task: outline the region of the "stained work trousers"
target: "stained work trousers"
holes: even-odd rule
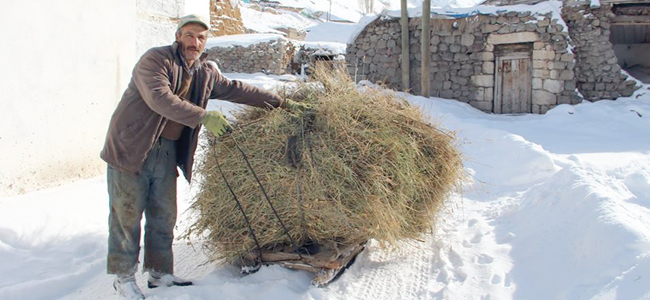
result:
[[[109,233],[107,267],[107,274],[134,274],[137,269],[140,248],[141,220],[143,211],[146,219],[144,242],[144,270],[167,274],[173,274],[173,255],[172,251],[173,233],[177,215],[176,196],[176,181],[178,174],[176,168],[176,147],[175,142],[161,138],[155,142],[140,174],[134,175],[123,173],[109,166],[107,176],[110,209],[109,220]]]

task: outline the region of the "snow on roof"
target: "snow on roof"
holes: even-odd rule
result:
[[[307,33],[304,41],[319,41],[332,42],[347,43],[349,35],[353,33],[357,29],[357,24],[349,24],[333,22],[325,22],[306,28]]]
[[[279,34],[240,34],[238,35],[231,35],[209,38],[206,44],[206,50],[215,47],[219,47],[223,48],[237,46],[247,47],[251,45],[280,40],[291,41]],[[299,46],[302,46],[306,49],[312,49],[319,50],[319,53],[331,55],[346,54],[346,43],[334,42],[307,42],[291,40],[292,43]]]
[[[475,15],[495,15],[500,12],[530,12],[534,15],[540,15],[548,13],[552,13],[554,18],[561,20],[560,10],[562,6],[562,1],[552,0],[554,1],[545,1],[533,5],[523,4],[503,6],[497,6],[479,5],[471,7],[461,8],[447,8],[433,7],[431,10],[431,14],[439,16],[447,16],[451,18],[463,18]],[[408,10],[409,17],[422,17],[422,7],[417,7]],[[384,11],[381,15],[398,18],[400,17],[400,10]]]
[[[278,34],[240,34],[236,35],[229,35],[211,38],[209,38],[206,44],[206,50],[215,47],[223,47],[221,48],[237,46],[247,47],[251,45],[256,44],[272,41],[276,41],[278,40],[285,39],[282,35]]]
[[[530,12],[532,16],[537,16],[540,20],[544,14],[551,13],[553,19],[557,20],[558,24],[563,25],[566,31],[567,27],[561,16],[562,1],[553,0],[542,2],[532,5],[522,4],[506,6],[495,6],[479,5],[471,7],[460,8],[440,7],[432,7],[431,12],[434,18],[444,18],[455,19],[464,18],[476,15],[496,15],[501,12]],[[348,41],[349,44],[353,43],[366,26],[374,21],[378,18],[401,18],[401,10],[387,10],[378,15],[371,16],[363,18],[359,21],[359,26],[355,32]],[[408,14],[409,18],[422,17],[422,7],[408,8]]]
[[[325,54],[329,55],[346,54],[346,49],[347,45],[345,43],[333,42],[300,42],[304,47],[306,49],[314,49],[318,50],[315,54]]]
[[[349,37],[347,43],[348,44],[352,44],[356,39],[359,34],[364,30],[366,26],[374,21],[381,16],[379,15],[369,15],[371,16],[366,16],[360,19],[356,28],[353,32]]]

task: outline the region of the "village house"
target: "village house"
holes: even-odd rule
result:
[[[594,101],[631,95],[637,87],[636,82],[620,70],[628,68],[647,72],[650,68],[650,58],[647,54],[650,49],[650,1],[603,1],[598,5],[585,1],[538,1],[496,0],[465,10],[432,10],[429,85],[431,96],[457,99],[483,111],[497,113],[543,113],[560,104],[575,104],[585,100]],[[382,83],[392,88],[403,90],[401,79],[401,29],[398,12],[387,12],[368,24],[347,47],[346,58],[350,75],[358,80],[365,79]],[[409,32],[410,92],[417,94],[421,92],[421,17],[411,17],[408,24]]]
[[[501,113],[543,113],[558,105],[617,98],[630,95],[639,87],[630,75],[643,80],[650,81],[650,5],[650,0],[603,0],[598,3],[587,1],[489,0],[481,5],[463,9],[432,9],[431,16],[429,66],[429,90],[431,96],[460,100],[484,112]],[[302,67],[317,60],[339,59],[344,55],[349,73],[356,81],[365,80],[381,83],[390,88],[421,94],[421,12],[412,14],[409,19],[409,87],[402,86],[402,61],[400,11],[387,11],[365,23],[350,40],[344,53],[333,51],[328,46],[321,48],[307,45],[286,35],[245,46],[229,46],[217,45],[207,50],[211,58],[218,62],[224,72],[262,72],[274,74],[299,73]],[[211,0],[212,21],[214,28],[237,19],[236,7],[228,7],[228,0]]]

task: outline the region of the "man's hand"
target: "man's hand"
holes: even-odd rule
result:
[[[289,99],[285,99],[283,103],[283,107],[286,109],[290,111],[305,111],[313,108],[312,106],[308,104],[303,102],[299,102]]]
[[[218,137],[227,131],[231,131],[232,129],[229,123],[223,114],[216,111],[208,111],[204,117],[202,118],[200,122],[217,137]]]

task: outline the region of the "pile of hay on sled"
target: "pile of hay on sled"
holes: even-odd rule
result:
[[[239,113],[233,131],[215,139],[211,137],[197,170],[200,180],[199,190],[191,207],[195,217],[186,237],[197,234],[205,238],[211,257],[239,265],[245,273],[255,271],[260,265],[273,264],[315,272],[314,284],[322,286],[329,282],[351,262],[371,238],[390,246],[403,239],[416,239],[432,230],[438,213],[450,192],[457,186],[462,172],[462,160],[455,144],[453,133],[434,127],[419,109],[396,97],[395,93],[382,89],[358,88],[343,71],[321,69],[316,72],[315,81],[302,84],[289,97],[308,104],[312,108],[304,111],[277,109],[246,108]]]

